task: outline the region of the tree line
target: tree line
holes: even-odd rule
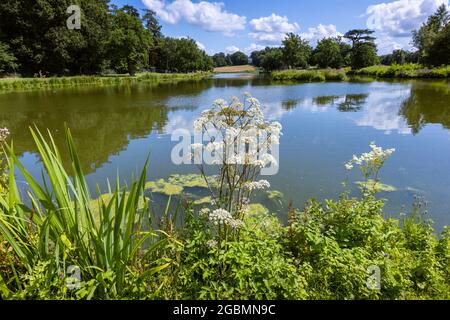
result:
[[[268,71],[296,68],[307,68],[311,66],[316,66],[322,68],[335,68],[350,67],[355,70],[375,65],[380,63],[386,65],[412,63],[419,63],[430,66],[437,66],[450,64],[450,16],[446,6],[442,5],[438,8],[437,12],[429,17],[427,21],[417,30],[413,31],[412,42],[418,51],[412,52],[401,50],[394,50],[391,54],[378,56],[375,42],[374,31],[367,29],[355,29],[348,32],[342,37],[331,37],[320,40],[314,49],[308,41],[293,33],[287,34],[281,47],[267,47],[263,50],[252,52],[250,56],[253,64]]]
[[[128,73],[132,75],[143,69],[149,69],[161,72],[180,72],[207,71],[212,69],[214,60],[199,48],[194,40],[189,38],[173,38],[164,36],[153,11],[147,9],[141,14],[134,6],[126,5],[120,8],[110,4],[108,0],[42,0],[38,1],[18,0],[9,0],[0,3],[0,74],[11,73],[19,73],[23,75],[65,75],[111,73]],[[72,4],[78,4],[82,10],[81,30],[69,30],[65,24],[70,15],[65,11]]]

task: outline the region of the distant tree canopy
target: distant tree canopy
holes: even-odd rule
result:
[[[266,48],[266,50],[263,56],[262,55],[261,66],[262,68],[268,71],[278,70],[283,68],[284,64],[283,59],[284,58],[282,49],[280,48]]]
[[[367,67],[374,65],[378,63],[377,49],[374,41],[377,39],[371,35],[375,32],[373,30],[365,29],[355,29],[346,33],[344,37],[348,39],[352,42],[351,63],[352,69],[359,69]]]
[[[232,65],[246,65],[249,63],[249,59],[248,56],[244,53],[240,51],[238,51],[230,55],[230,58]]]
[[[240,51],[238,51],[232,54],[226,54],[222,52],[218,53],[212,56],[212,58],[214,62],[214,67],[232,66],[243,65],[247,65],[249,62],[249,57],[244,53]]]
[[[402,65],[408,63],[417,63],[419,59],[419,54],[416,50],[416,52],[412,52],[399,49],[400,50],[395,50],[390,54],[380,56],[380,63],[383,65],[394,65],[392,64]]]
[[[311,58],[312,63],[317,65],[322,68],[339,68],[348,65],[350,58],[351,50],[351,46],[343,42],[340,37],[336,38],[325,38],[318,42],[316,47],[313,52],[312,59]]]
[[[150,10],[144,10],[142,17],[136,8],[126,5],[120,8],[109,4],[109,0],[41,0],[37,1],[21,0],[0,1],[0,73],[9,73],[15,71],[23,75],[31,76],[36,74],[53,75],[96,74],[110,70],[116,72],[133,74],[144,68],[150,67],[157,68],[162,71],[185,70],[193,71],[211,69],[213,64],[203,51],[188,41],[167,40],[162,33],[154,12]],[[68,7],[73,4],[81,5],[81,30],[68,30],[66,23],[71,14],[66,12]],[[170,42],[179,44],[179,48],[174,52],[162,47]],[[163,59],[179,63],[161,69]],[[157,56],[163,52],[170,56],[166,57]],[[182,61],[187,65],[182,67],[178,61]]]
[[[286,65],[290,68],[298,68],[296,67],[305,68],[308,66],[309,61],[312,51],[312,49],[308,42],[308,41],[302,39],[300,36],[293,33],[288,33],[282,43],[283,60]]]
[[[197,44],[193,39],[187,38],[182,38],[180,39],[167,37],[160,40],[157,50],[158,54],[157,53],[158,58],[155,64],[156,69],[159,71],[178,72],[183,73],[197,71],[199,70],[208,71],[213,68],[213,59],[210,57],[203,51],[199,49]]]
[[[425,23],[417,30],[413,31],[413,45],[419,50],[420,62],[431,65],[450,64],[450,47],[448,42],[450,29],[450,16],[445,4],[442,4],[438,9],[435,14],[431,15]]]

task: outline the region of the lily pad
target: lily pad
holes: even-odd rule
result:
[[[391,185],[381,183],[381,182],[370,179],[366,181],[362,181],[354,182],[362,188],[376,192],[393,192],[397,191],[397,188]]]

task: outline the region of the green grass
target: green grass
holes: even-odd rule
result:
[[[272,79],[279,81],[317,82],[332,81],[342,81],[353,80],[357,77],[388,78],[407,79],[421,79],[450,78],[450,66],[444,66],[433,68],[428,68],[418,64],[406,64],[404,65],[398,65],[386,66],[378,65],[356,70],[351,70],[348,68],[343,69],[293,70],[285,70],[272,72]]]
[[[7,196],[0,195],[0,239],[7,241],[16,258],[11,267],[19,274],[36,271],[37,261],[44,262],[48,272],[48,282],[57,273],[65,273],[68,265],[78,266],[82,272],[84,281],[92,281],[90,297],[111,297],[123,294],[127,289],[127,281],[132,275],[135,279],[146,277],[168,266],[169,260],[155,265],[149,264],[144,270],[141,264],[138,271],[137,264],[168,238],[148,227],[148,200],[144,195],[147,163],[136,181],[133,177],[129,186],[121,186],[118,177],[114,187],[109,186],[109,193],[96,201],[92,198],[83,173],[70,131],[66,129],[67,144],[72,164],[69,172],[63,166],[59,151],[49,134],[48,143],[39,131],[32,130],[32,135],[42,160],[48,180],[43,186],[35,180],[15,155],[13,147],[7,147],[9,158],[9,191]],[[0,291],[6,297],[14,292],[10,288],[20,289],[25,285],[23,277],[13,277],[5,281],[0,275]],[[20,192],[15,174],[16,168],[22,174],[29,188],[25,195]]]
[[[373,66],[349,72],[349,75],[364,76],[368,76],[380,78],[400,78],[404,79],[427,78],[450,78],[450,66],[444,66],[433,68],[428,68],[419,64],[406,64],[404,65],[380,66],[382,65]]]
[[[276,71],[272,73],[272,79],[278,81],[290,81],[313,82],[338,81],[344,81],[348,80],[344,69],[323,69],[319,70],[290,70]]]
[[[136,83],[144,81],[171,81],[194,80],[201,79],[209,77],[212,74],[208,72],[196,72],[194,73],[181,74],[145,73],[140,73],[133,77],[125,75],[101,76],[84,76],[62,77],[40,78],[8,78],[0,79],[0,92],[20,91],[42,89],[50,89],[66,87],[97,86],[123,85]]]

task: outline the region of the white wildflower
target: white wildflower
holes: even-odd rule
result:
[[[245,188],[251,191],[257,190],[261,190],[265,189],[270,188],[270,183],[266,180],[262,180],[258,181],[250,182],[245,183],[244,188]]]
[[[206,243],[209,248],[212,249],[217,247],[218,243],[216,240],[208,240],[210,241],[206,241],[208,242]]]
[[[233,219],[231,213],[224,209],[217,209],[215,210],[209,214],[209,220],[215,225],[227,225],[229,221]]]

